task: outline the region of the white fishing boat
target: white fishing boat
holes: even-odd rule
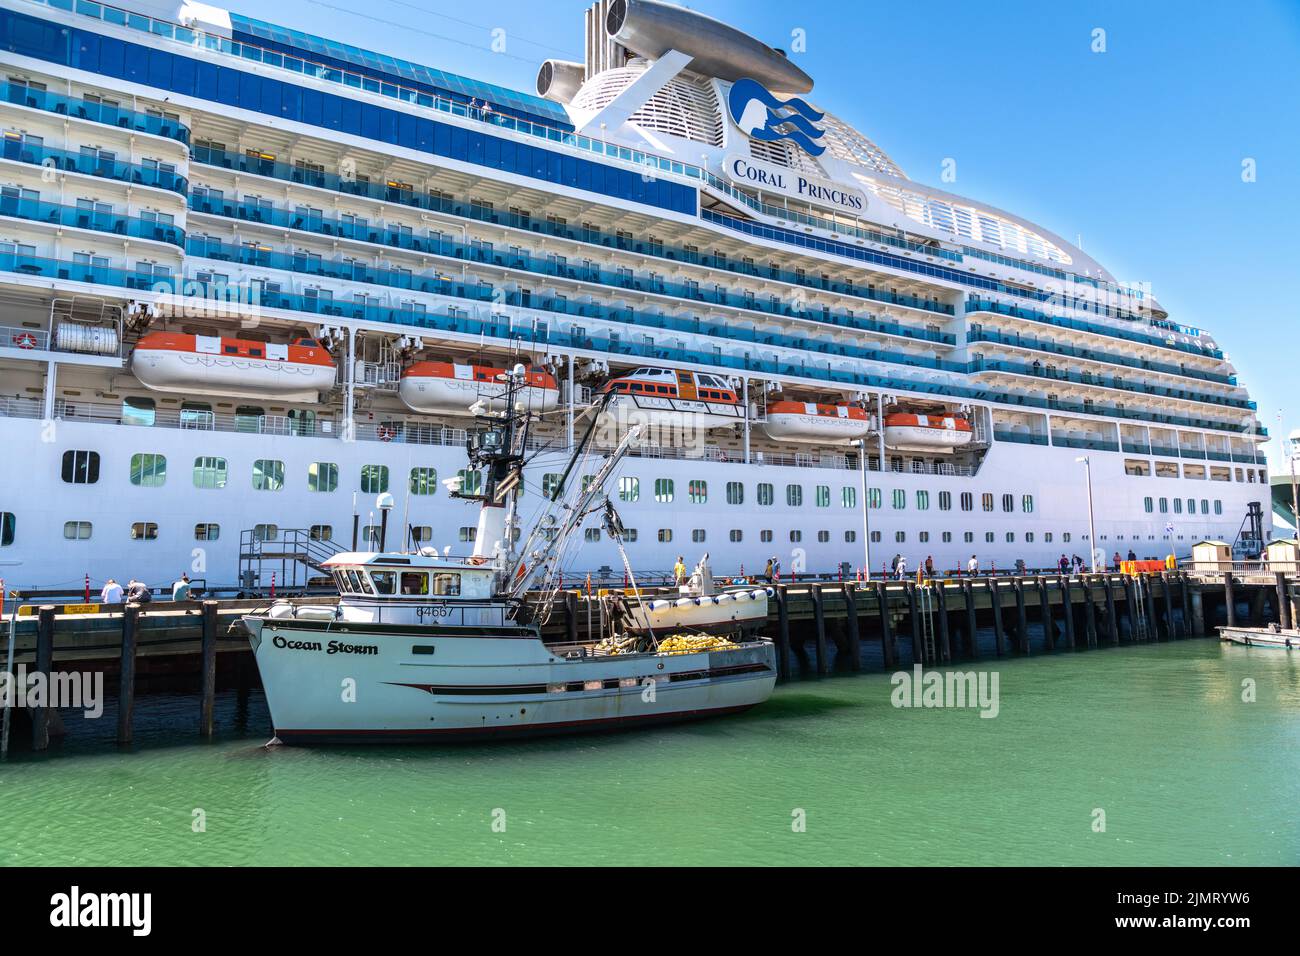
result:
[[[448,740],[603,730],[734,713],[761,703],[770,695],[776,679],[775,647],[765,640],[732,641],[722,637],[656,631],[634,583],[630,618],[642,617],[644,626],[615,631],[602,639],[548,646],[540,630],[556,595],[563,556],[589,515],[603,508],[605,531],[621,545],[622,525],[602,489],[638,437],[638,428],[630,430],[589,481],[569,489],[567,478],[588,443],[583,439],[551,497],[552,506],[518,552],[514,548],[515,506],[527,446],[528,414],[511,411],[497,415],[471,445],[471,462],[483,469],[483,493],[454,493],[481,506],[474,553],[456,559],[427,548],[418,553],[347,552],[326,562],[340,595],[337,603],[321,606],[285,600],[244,618],[266,694],[276,736],[283,743]],[[513,393],[526,386],[526,370],[521,365],[508,374],[507,409],[520,408]],[[766,609],[766,591],[744,601]],[[525,598],[539,584],[540,600]]]
[[[1282,628],[1277,624],[1260,627],[1242,627],[1230,626],[1218,628],[1221,641],[1247,646],[1255,646],[1293,650],[1300,650],[1300,630]]]

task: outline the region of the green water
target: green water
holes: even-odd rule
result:
[[[224,738],[216,744],[167,745],[154,729],[173,717],[194,720],[195,701],[145,699],[138,751],[124,754],[88,737],[112,735],[112,716],[76,726],[61,752],[40,759],[22,755],[0,768],[0,862],[11,864],[976,864],[1297,864],[1300,858],[1300,655],[1199,641],[1054,654],[990,664],[1000,673],[1000,715],[986,720],[973,710],[903,710],[892,707],[888,675],[869,674],[790,682],[749,715],[644,732],[467,747],[319,750],[260,747],[267,735],[264,705],[254,697],[245,728],[237,733],[233,696],[221,697]],[[194,808],[206,813],[206,832],[191,832]],[[1245,679],[1254,680],[1257,702],[1241,701]],[[1105,832],[1094,832],[1094,810],[1105,811]],[[792,830],[796,809],[804,811],[806,831]],[[492,829],[495,810],[504,811],[504,833]]]

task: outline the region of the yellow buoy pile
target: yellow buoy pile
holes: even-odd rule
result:
[[[737,648],[736,644],[724,637],[713,635],[675,634],[658,641],[658,649],[661,654],[680,654],[693,653],[711,650],[723,650]]]
[[[595,647],[597,653],[613,656],[635,652],[637,640],[633,637],[605,637]]]

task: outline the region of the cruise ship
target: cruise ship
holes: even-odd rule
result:
[[[1062,555],[1164,557],[1209,537],[1251,548],[1269,488],[1257,409],[1213,336],[1170,318],[1150,289],[1125,284],[1076,245],[1019,215],[910,179],[881,146],[834,114],[854,91],[814,87],[815,64],[708,16],[655,0],[607,0],[571,10],[586,60],[539,62],[535,92],[517,91],[199,3],[0,0],[0,444],[0,573],[9,588],[97,588],[108,577],[166,584],[184,571],[214,587],[296,586],[335,551],[436,548],[440,555],[474,550],[473,483],[466,450],[501,400],[503,370],[525,368],[535,420],[519,515],[537,514],[573,445],[594,428],[597,447],[613,448],[633,420],[645,429],[610,489],[638,569],[665,569],[707,551],[717,573],[758,573],[775,557],[783,573],[876,574],[896,555],[942,567],[1054,567]],[[575,575],[621,576],[621,556],[593,519],[573,563]]]

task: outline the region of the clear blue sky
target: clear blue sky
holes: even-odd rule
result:
[[[744,0],[698,0],[687,5],[749,31],[774,46],[790,49],[792,30],[804,30],[807,52],[791,54],[816,82],[812,98],[875,140],[916,181],[938,184],[943,160],[956,160],[957,181],[944,187],[1016,212],[1082,245],[1122,280],[1149,283],[1174,320],[1212,331],[1259,403],[1261,419],[1275,438],[1268,446],[1274,469],[1280,468],[1280,437],[1300,423],[1300,209],[1300,0],[1242,0],[1224,5],[1203,0],[927,0],[923,2]],[[582,60],[582,0],[497,0],[479,4],[438,0],[245,0],[238,12],[530,92],[539,60],[552,56]],[[1242,182],[1242,160],[1255,161],[1256,182]],[[1092,52],[1094,29],[1105,30],[1106,53]],[[505,51],[493,52],[493,29],[504,29]]]

